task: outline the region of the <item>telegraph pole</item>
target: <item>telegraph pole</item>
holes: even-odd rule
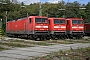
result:
[[[0,17],[0,40],[2,40],[2,19]]]
[[[39,16],[42,16],[42,6],[40,1],[39,10]]]
[[[68,2],[69,4],[69,0],[68,0]]]
[[[7,10],[6,12],[6,27],[7,25]]]
[[[62,0],[62,4],[63,4],[63,0]]]

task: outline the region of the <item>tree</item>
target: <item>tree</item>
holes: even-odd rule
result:
[[[86,11],[88,18],[88,22],[90,22],[90,2],[88,2],[88,4],[86,6],[87,11],[86,9],[87,13]]]
[[[5,0],[6,3],[11,3],[11,1],[9,0]]]
[[[17,0],[12,0],[13,5],[14,4],[17,4],[18,3]]]
[[[80,18],[82,15],[82,18],[86,21],[84,22],[89,22],[90,20],[90,3],[89,1],[87,5],[83,4],[80,4],[80,3],[76,1],[67,3],[63,1],[64,2],[59,2],[58,4],[48,3],[49,2],[43,3],[42,4],[42,15],[44,16],[53,17],[57,17],[55,18],[60,17],[66,16],[69,17],[75,17]],[[8,12],[7,17],[8,15],[8,21],[14,20],[24,17],[28,16],[27,15],[28,12],[28,15],[39,15],[39,3],[29,4],[31,5],[25,5],[24,2],[17,4],[18,2],[15,4],[16,3],[11,3],[11,0],[5,0],[5,1],[4,0],[0,0],[0,2],[5,2],[6,2],[8,3],[4,5],[0,3],[0,18],[4,19],[3,20],[3,25],[4,27],[3,28],[5,32],[5,22],[6,12],[5,14],[6,10]],[[87,10],[82,10],[78,9],[81,7],[85,7],[86,9]],[[58,10],[60,9],[62,9],[60,8],[65,9],[64,11]],[[20,8],[22,7],[20,6],[26,6],[24,7]],[[18,1],[16,0],[12,0],[13,1]]]

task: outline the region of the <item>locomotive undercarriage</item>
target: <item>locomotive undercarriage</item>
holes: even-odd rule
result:
[[[73,34],[69,34],[68,37],[70,39],[79,39],[83,38],[84,34],[85,33],[71,33]]]
[[[65,32],[53,32],[55,33],[50,35],[52,39],[56,39],[54,40],[61,39],[66,39],[66,35]]]
[[[62,34],[58,35],[51,35],[51,38],[56,40],[61,39],[66,39],[66,35],[65,34]]]
[[[50,39],[49,32],[47,31],[35,31],[35,32],[33,36],[34,40],[49,40]]]
[[[49,35],[33,35],[34,40],[49,40],[50,39]]]
[[[39,35],[29,34],[31,35],[25,34],[7,34],[7,36],[12,37],[18,38],[22,38],[34,40],[45,40],[50,39],[49,35]]]
[[[75,35],[71,34],[73,35],[68,35],[68,37],[66,38],[73,39],[82,39],[84,35],[80,34]]]
[[[10,37],[23,38],[34,40],[45,40],[50,39],[49,33],[46,31],[41,32],[43,31],[34,31],[34,33],[30,33],[26,34],[22,33],[23,34],[19,33],[8,33],[6,34]]]
[[[19,34],[15,33],[7,33],[7,35],[11,37],[21,38],[25,38],[28,39],[26,38],[33,40],[47,40],[51,39],[55,40],[60,39],[80,39],[84,36],[84,32],[74,32],[67,34],[65,33],[67,32],[54,32],[54,33],[49,35],[49,34],[46,30],[45,32],[43,31],[44,32],[39,31],[35,31],[35,33],[33,34],[27,33],[29,34],[21,34],[17,33]]]

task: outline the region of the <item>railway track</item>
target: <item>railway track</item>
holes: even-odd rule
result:
[[[79,40],[72,40],[68,39],[64,40],[52,40],[38,41],[25,39],[14,38],[6,37],[2,37],[2,40],[0,42],[0,47],[6,48],[9,49],[13,49],[19,47],[28,47],[41,46],[46,46],[58,44],[68,44],[81,43],[90,43],[90,37],[85,36],[81,41],[81,39]]]

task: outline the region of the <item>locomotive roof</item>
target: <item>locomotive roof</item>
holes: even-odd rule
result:
[[[71,20],[76,19],[77,20],[78,19],[82,20],[82,18],[66,18],[69,19],[73,19]]]
[[[29,16],[29,18],[33,17],[37,18],[41,18],[39,17],[44,18],[48,18],[45,16]]]
[[[48,18],[45,16],[28,16],[30,17],[26,17],[18,19],[17,19],[10,21],[7,22],[13,22],[19,20],[23,20],[29,18],[35,17],[36,18],[41,18],[39,17],[44,18]]]
[[[50,19],[66,19],[64,18],[47,18]]]
[[[13,22],[19,20],[23,20],[27,18],[27,17],[23,18],[17,19],[10,21],[7,22]]]

